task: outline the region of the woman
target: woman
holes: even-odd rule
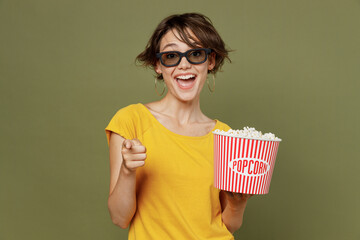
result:
[[[200,107],[200,93],[207,79],[209,73],[215,74],[228,56],[224,43],[208,18],[200,14],[192,13],[170,16],[162,21],[152,35],[145,50],[136,59],[142,63],[153,68],[157,75],[156,81],[163,80],[168,90],[165,96],[159,101],[143,104],[134,104],[119,110],[107,126],[106,131],[109,144],[111,176],[108,206],[113,223],[125,229],[130,224],[129,239],[234,239],[232,233],[240,228],[247,201],[250,195],[243,195],[220,191],[213,186],[213,130],[218,129],[227,131],[230,127],[218,120],[212,120],[202,113]]]

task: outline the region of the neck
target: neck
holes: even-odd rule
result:
[[[198,98],[191,101],[180,101],[172,96],[171,94],[167,94],[164,98],[159,101],[160,109],[161,107],[161,112],[176,119],[177,119],[180,124],[186,124],[194,122],[198,122],[204,120],[205,117],[200,108],[200,99]]]

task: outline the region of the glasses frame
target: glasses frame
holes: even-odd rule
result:
[[[190,64],[199,64],[203,63],[208,59],[208,55],[212,52],[212,49],[206,48],[197,48],[195,49],[191,49],[185,52],[173,51],[168,51],[157,53],[156,52],[156,57],[160,59],[161,64],[165,66],[166,67],[170,67],[177,66],[181,61],[184,56]],[[193,62],[190,60],[189,59],[187,55],[190,52],[194,51],[198,51],[200,50],[204,50],[206,55],[204,60],[200,62]],[[162,55],[169,53],[177,53],[179,56],[180,57],[177,63],[169,65],[165,64],[162,59]]]

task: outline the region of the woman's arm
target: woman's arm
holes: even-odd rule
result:
[[[247,202],[247,200],[253,195],[245,194],[235,193],[223,191],[220,191],[220,200],[222,208],[222,219],[228,230],[232,233],[233,233],[241,227],[243,222],[243,217]]]
[[[146,155],[146,150],[139,140],[127,140],[117,134],[112,132],[110,136],[109,146],[110,160],[110,191],[108,199],[108,207],[112,221],[116,225],[122,228],[127,228],[136,211],[136,168],[143,166]]]

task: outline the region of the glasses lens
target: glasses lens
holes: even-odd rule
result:
[[[173,65],[177,64],[177,63],[179,60],[179,54],[175,52],[167,52],[169,53],[164,53],[162,56],[162,60],[165,65]]]
[[[206,58],[206,54],[205,50],[201,49],[197,49],[199,50],[190,51],[187,56],[190,62],[191,61],[193,63],[200,63],[204,62]]]

